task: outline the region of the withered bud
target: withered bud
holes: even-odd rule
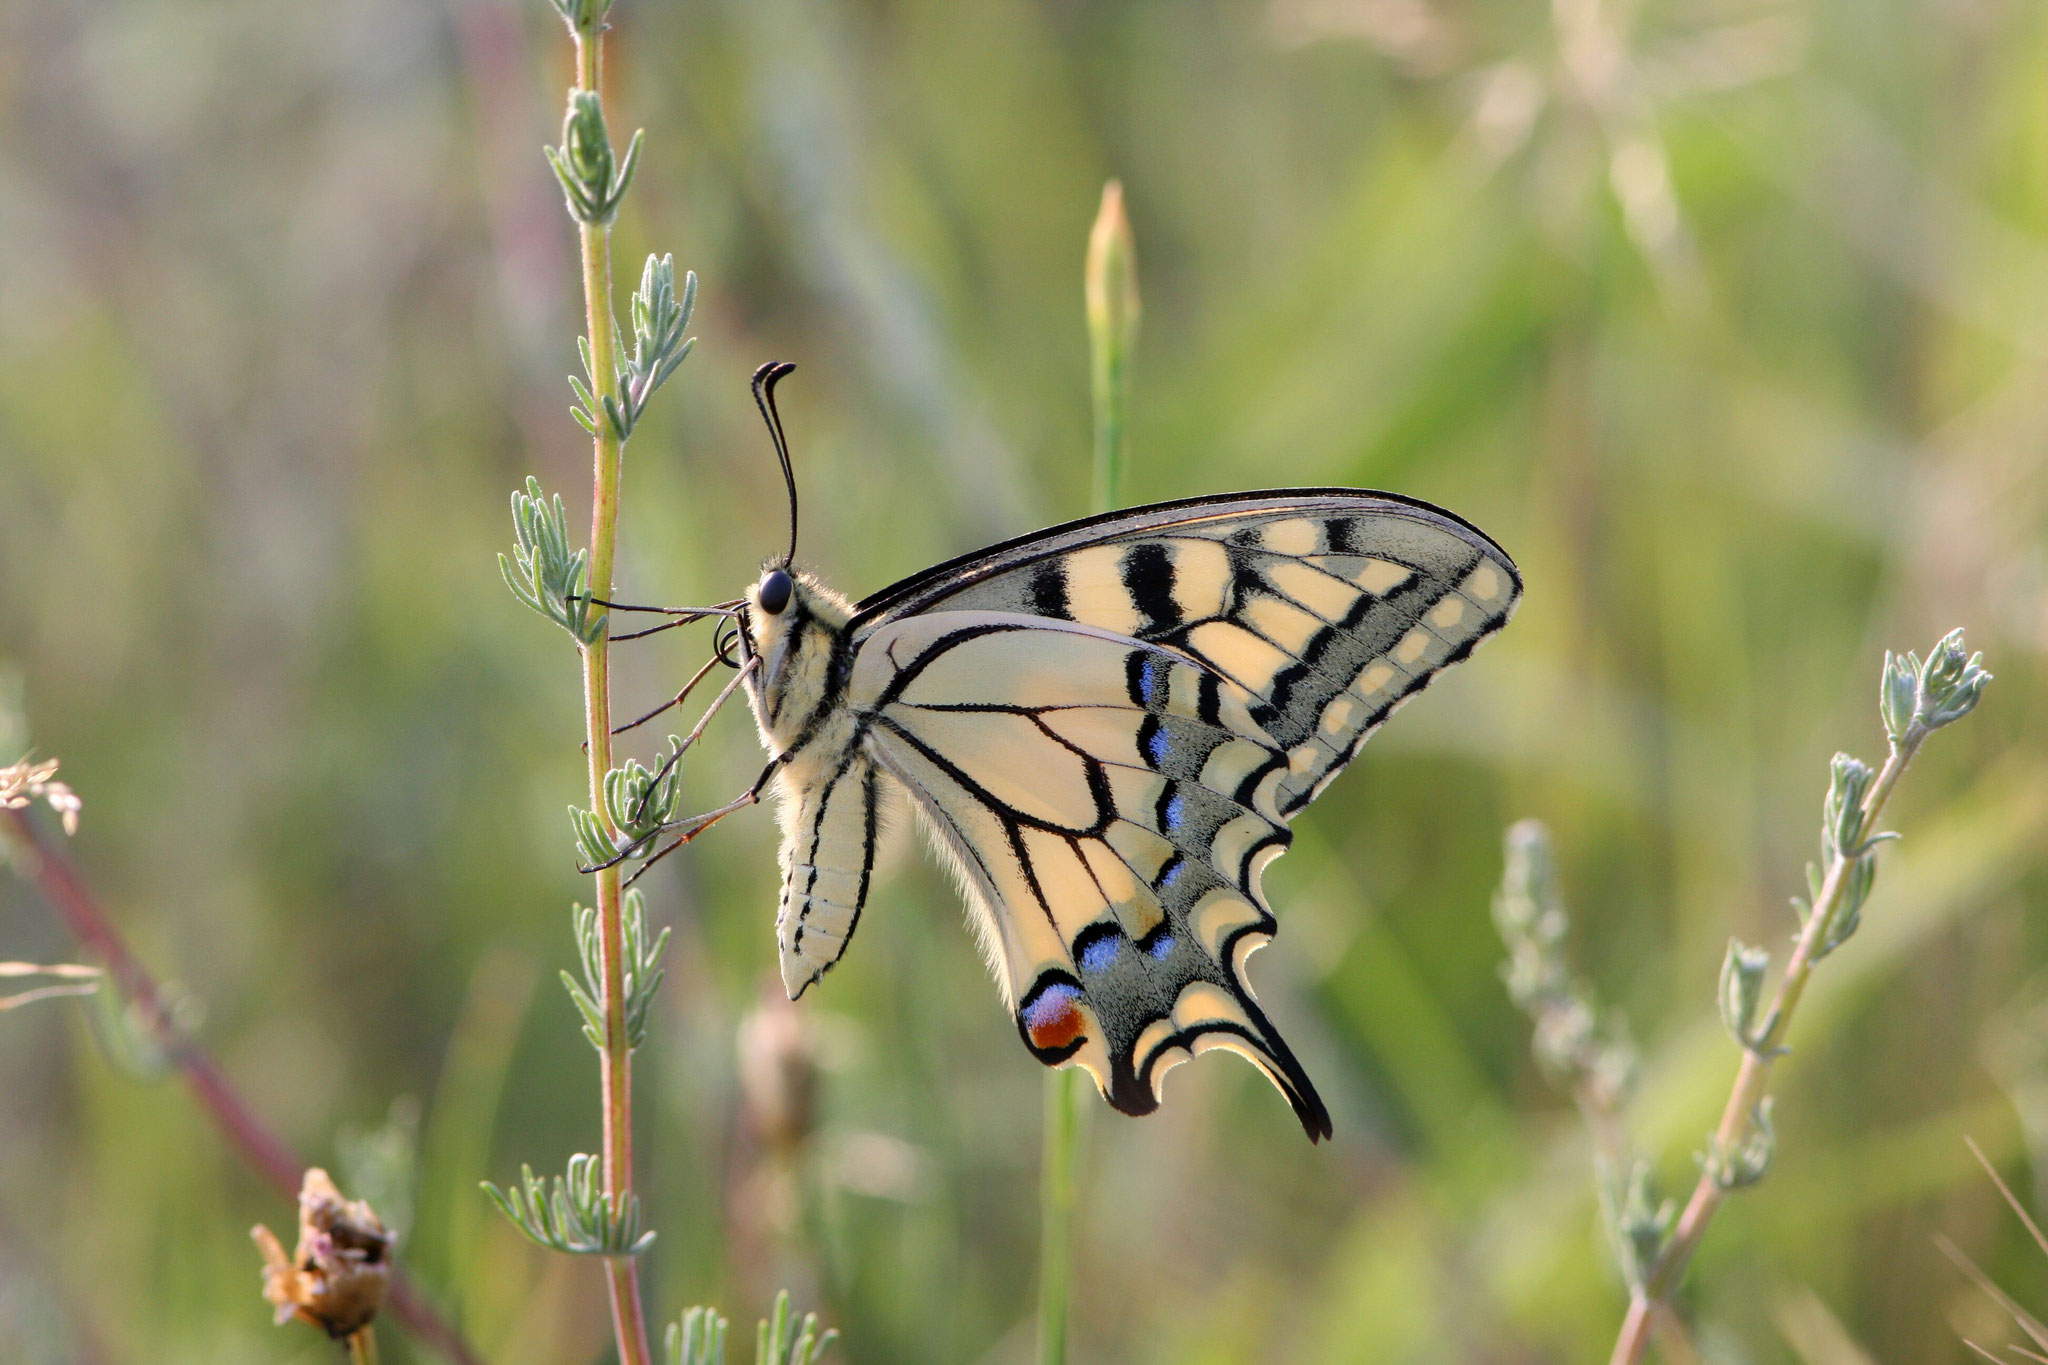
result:
[[[280,1326],[294,1317],[340,1340],[369,1325],[385,1299],[391,1276],[392,1236],[367,1202],[345,1200],[324,1170],[310,1167],[304,1175],[300,1198],[298,1245],[289,1259],[275,1235],[262,1224],[251,1231],[264,1260],[264,1296],[276,1306],[276,1321]]]
[[[817,1067],[814,1044],[804,1015],[777,987],[765,990],[760,1004],[742,1019],[737,1035],[738,1069],[745,1119],[753,1136],[770,1149],[786,1150],[801,1144],[816,1124]]]

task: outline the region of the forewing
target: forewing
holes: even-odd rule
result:
[[[1010,613],[947,611],[889,621],[861,641],[848,693],[875,760],[907,785],[970,889],[1026,1046],[1047,1065],[1081,1064],[1114,1106],[1134,1114],[1153,1110],[1164,1070],[1195,1053],[1222,1046],[1254,1060],[1286,1095],[1312,1138],[1329,1134],[1328,1114],[1305,1073],[1257,1005],[1244,975],[1245,960],[1274,930],[1258,883],[1264,866],[1289,840],[1271,791],[1244,791],[1244,777],[1283,755],[1254,718],[1258,697],[1215,669],[1167,648],[1073,622]]]
[[[1250,719],[1272,746],[1225,794],[1288,820],[1321,790],[1392,710],[1506,622],[1521,591],[1511,559],[1482,532],[1441,509],[1384,494],[1334,488],[1245,494],[1152,506],[1058,527],[930,570],[860,603],[850,630],[858,641],[920,614],[962,611],[1017,613],[1094,627],[1176,650],[1209,666],[1241,689]]]

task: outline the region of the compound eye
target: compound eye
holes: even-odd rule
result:
[[[758,601],[763,611],[771,615],[778,615],[786,609],[793,594],[793,581],[789,574],[780,569],[773,569],[763,576],[758,589]]]

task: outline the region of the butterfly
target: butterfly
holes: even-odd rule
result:
[[[770,764],[764,776],[780,810],[782,887],[776,926],[782,981],[794,1000],[846,952],[873,889],[878,835],[892,806],[908,803],[956,880],[1025,1048],[1046,1066],[1081,1066],[1113,1107],[1136,1116],[1157,1109],[1164,1073],[1199,1053],[1221,1048],[1249,1058],[1283,1093],[1312,1141],[1332,1134],[1327,1106],[1250,989],[1245,962],[1276,930],[1260,876],[1290,842],[1289,827],[1392,711],[1508,621],[1522,589],[1514,562],[1492,539],[1452,513],[1400,495],[1342,488],[1275,489],[1164,502],[1069,522],[939,564],[854,603],[795,565],[795,488],[772,388],[788,367],[763,366],[755,385],[791,490],[791,544],[735,605],[746,690]]]

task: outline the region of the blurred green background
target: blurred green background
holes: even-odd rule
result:
[[[2048,464],[2048,13],[2028,0],[1557,0],[1551,5],[1408,0],[619,0],[609,90],[615,130],[650,129],[619,232],[622,292],[648,249],[699,272],[698,345],[628,451],[620,593],[687,603],[732,596],[783,537],[782,492],[744,381],[764,358],[801,363],[782,395],[805,497],[804,557],[855,596],[961,550],[1087,510],[1090,430],[1080,261],[1103,179],[1126,183],[1147,315],[1136,360],[1130,502],[1284,483],[1386,487],[1456,508],[1518,556],[1529,594],[1504,637],[1402,714],[1310,813],[1267,885],[1285,928],[1254,978],[1334,1109],[1337,1140],[1316,1150],[1252,1068],[1215,1059],[1176,1072],[1161,1114],[1132,1122],[1089,1100],[1075,1326],[1081,1362],[1604,1360],[1624,1299],[1594,1212],[1585,1134],[1534,1069],[1487,912],[1505,823],[1532,814],[1554,826],[1582,971],[1629,1019],[1646,1058],[1636,1135],[1681,1187],[1736,1064],[1711,1005],[1726,936],[1784,946],[1833,750],[1879,757],[1878,662],[1963,624],[1999,678],[1976,716],[1936,739],[1907,779],[1864,932],[1824,966],[1780,1073],[1778,1167],[1715,1223],[1684,1300],[1708,1360],[1953,1362],[2007,1330],[1933,1240],[1946,1235],[2039,1310],[2048,1268],[1963,1146],[1974,1135],[2028,1198],[2048,1173]],[[609,1357],[597,1270],[529,1248],[475,1189],[597,1144],[595,1067],[553,974],[571,961],[569,801],[582,799],[578,676],[567,640],[511,601],[497,578],[509,489],[533,472],[587,525],[588,447],[565,414],[579,313],[571,230],[538,148],[558,130],[568,43],[541,0],[0,0],[0,655],[22,675],[36,742],[85,798],[75,856],[147,960],[204,1007],[201,1038],[293,1144],[338,1169],[349,1137],[416,1113],[420,1167],[405,1259],[496,1365]],[[782,1282],[844,1330],[847,1361],[1002,1365],[1030,1358],[1041,1088],[940,875],[906,837],[853,952],[795,1014],[772,1010],[773,820],[751,812],[646,878],[653,920],[676,931],[639,1095],[653,1313],[711,1299],[748,1324]],[[75,1000],[0,1014],[0,1361],[326,1361],[312,1332],[270,1326],[246,1229],[293,1213],[231,1159],[176,1083],[144,1084],[107,1063]],[[761,1052],[819,1067],[814,1132],[777,1156],[745,1099],[774,1073]],[[624,650],[621,713],[666,697],[704,653],[680,632]],[[0,959],[76,955],[33,888],[0,878]],[[718,724],[689,781],[708,806],[752,779],[759,749],[737,712]],[[387,1329],[388,1359],[426,1359]]]

